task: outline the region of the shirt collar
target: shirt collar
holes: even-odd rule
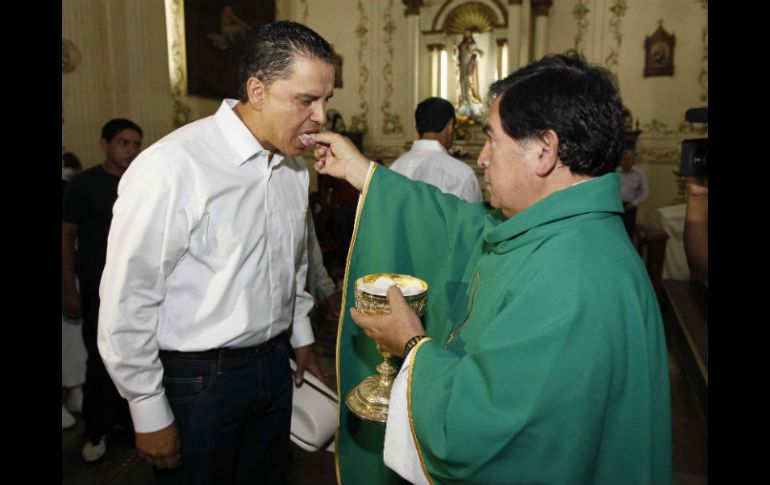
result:
[[[418,139],[413,142],[411,149],[412,150],[437,151],[437,152],[448,153],[445,147],[441,143],[436,140],[432,140]]]
[[[248,161],[264,159],[266,164],[271,152],[264,148],[243,122],[238,117],[232,109],[237,105],[238,100],[228,98],[223,100],[218,110],[214,115],[215,122],[222,132],[230,145],[239,156],[234,161],[236,165],[242,165]],[[275,165],[279,164],[284,157],[276,151],[270,164]]]

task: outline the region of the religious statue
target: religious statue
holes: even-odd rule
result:
[[[471,30],[466,29],[461,40],[456,46],[455,50],[457,58],[457,63],[459,75],[458,84],[458,100],[457,107],[458,113],[468,116],[478,115],[477,111],[481,110],[481,97],[479,93],[478,58],[484,55],[482,50],[478,48]]]

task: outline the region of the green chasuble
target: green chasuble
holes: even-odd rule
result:
[[[472,205],[422,182],[415,182],[381,167],[371,175],[363,194],[345,281],[345,310],[353,305],[353,283],[362,275],[380,272],[407,273],[424,279],[430,286],[424,324],[431,339],[416,347],[409,379],[408,402],[412,430],[424,469],[433,483],[481,484],[628,485],[671,484],[671,430],[667,354],[659,307],[644,266],[624,229],[618,176],[615,172],[556,192],[509,219],[479,203]],[[338,478],[342,485],[399,483],[400,478],[383,464],[384,424],[365,423],[348,412],[343,399],[349,390],[374,371],[381,359],[373,342],[354,323],[346,310],[340,324],[337,361],[341,402],[337,442]]]

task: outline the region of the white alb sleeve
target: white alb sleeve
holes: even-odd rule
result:
[[[417,449],[412,434],[408,411],[407,392],[409,371],[414,350],[413,348],[406,357],[400,370],[392,386],[385,433],[384,452],[384,463],[402,477],[412,483],[420,485],[429,483],[422,468]]]

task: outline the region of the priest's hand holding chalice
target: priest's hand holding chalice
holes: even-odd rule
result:
[[[351,308],[351,316],[355,323],[371,338],[375,341],[378,350],[385,360],[376,367],[377,374],[366,378],[349,392],[346,398],[347,407],[358,417],[368,421],[383,422],[387,421],[391,387],[398,370],[391,362],[390,356],[404,357],[405,345],[415,337],[424,335],[424,330],[420,318],[424,312],[427,303],[428,289],[427,283],[410,275],[384,273],[363,276],[355,282],[355,308]]]

